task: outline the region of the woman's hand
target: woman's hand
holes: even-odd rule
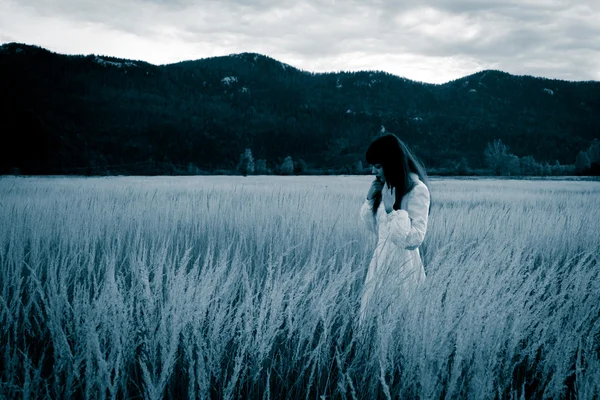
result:
[[[386,212],[389,213],[393,211],[393,208],[396,201],[395,190],[395,188],[391,188],[382,192],[382,201],[383,201]]]
[[[369,200],[373,200],[378,193],[382,191],[383,186],[383,182],[382,182],[378,180],[374,180],[371,185],[371,186],[367,195],[367,199]]]

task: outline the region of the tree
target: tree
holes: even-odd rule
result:
[[[551,175],[552,171],[552,169],[548,162],[544,162],[541,167],[541,174],[545,176],[547,176]]]
[[[587,173],[594,176],[600,176],[600,140],[594,139],[592,143],[586,152],[590,161],[590,165],[589,169]]]
[[[586,152],[591,164],[594,163],[600,163],[600,140],[596,139],[594,139],[589,147]]]
[[[255,173],[258,175],[265,175],[268,173],[266,164],[266,160],[262,159],[259,159],[255,161]]]
[[[291,156],[287,156],[281,165],[280,169],[280,173],[283,175],[292,175],[294,172],[294,164],[292,159]]]
[[[520,166],[522,174],[530,176],[537,175],[540,173],[540,165],[535,159],[533,156],[526,156],[520,159]]]
[[[566,168],[562,165],[560,163],[558,160],[555,160],[554,166],[553,164],[551,168],[552,174],[552,175],[559,176],[564,175],[565,169]]]
[[[456,165],[456,173],[459,175],[468,175],[472,172],[471,171],[468,161],[465,157],[462,157],[458,163]]]
[[[188,175],[199,175],[201,171],[200,170],[196,165],[190,162],[187,167],[187,171],[186,171]]]
[[[591,161],[587,153],[588,152],[580,151],[577,156],[575,164],[577,173],[584,173],[588,171],[590,169],[591,165]]]
[[[492,143],[488,143],[486,148],[484,152],[485,161],[489,168],[497,175],[502,175],[502,172],[506,170],[507,159],[508,153],[508,147],[502,143],[502,142],[499,138]]]
[[[520,175],[520,163],[519,159],[516,155],[509,153],[509,148],[503,144],[501,140],[497,138],[493,143],[489,143],[484,151],[485,161],[489,168],[497,175]]]
[[[244,152],[240,156],[240,160],[236,169],[244,176],[255,174],[254,173],[255,168],[253,156],[250,148],[246,148]]]
[[[358,160],[355,165],[355,172],[358,174],[362,174],[364,172],[363,169],[363,165],[361,160]]]
[[[521,174],[519,157],[513,154],[507,154],[505,158],[505,165],[503,165],[504,170],[502,171],[503,175],[507,175],[512,176],[519,175]]]
[[[307,171],[307,165],[305,161],[301,159],[300,160],[294,163],[294,174],[301,174]]]

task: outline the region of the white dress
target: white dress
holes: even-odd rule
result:
[[[360,317],[362,322],[370,310],[375,310],[379,313],[390,307],[397,301],[406,299],[426,277],[420,253],[419,248],[424,239],[427,228],[430,199],[429,191],[426,185],[420,181],[417,174],[411,173],[410,177],[416,183],[412,190],[403,197],[401,204],[401,209],[387,213],[382,199],[375,216],[372,211],[373,201],[366,200],[361,207],[360,215],[367,228],[377,235],[377,245],[368,269],[361,301]],[[383,191],[389,190],[385,184]]]

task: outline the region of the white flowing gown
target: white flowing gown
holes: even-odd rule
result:
[[[380,312],[384,309],[393,305],[395,301],[408,297],[420,283],[424,281],[426,276],[419,250],[426,234],[430,201],[430,195],[427,186],[419,179],[417,174],[411,173],[410,177],[416,183],[412,190],[403,197],[401,204],[401,209],[387,213],[382,199],[375,216],[372,212],[373,201],[366,200],[360,210],[360,216],[368,229],[377,235],[377,245],[368,269],[361,301],[360,317],[362,322],[372,307],[378,307]],[[385,184],[383,191],[389,190]]]

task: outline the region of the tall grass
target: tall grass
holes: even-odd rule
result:
[[[366,324],[359,324],[358,307],[364,277],[376,240],[359,222],[358,211],[371,178],[367,177],[324,177],[27,178],[0,178],[0,398],[264,398],[515,398],[598,398],[600,394],[600,184],[596,182],[478,180],[474,181],[433,180],[429,231],[422,249],[428,278],[410,300],[398,296],[399,277],[388,275],[381,289],[381,307],[373,308]],[[381,312],[391,304],[391,314]]]

